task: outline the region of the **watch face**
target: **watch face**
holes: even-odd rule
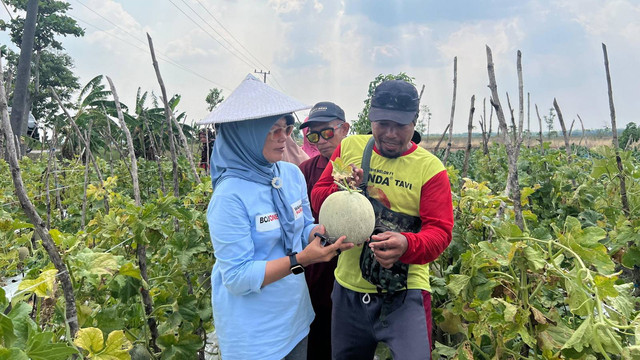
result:
[[[302,265],[298,264],[293,266],[290,269],[292,273],[296,275],[304,272],[304,268]]]

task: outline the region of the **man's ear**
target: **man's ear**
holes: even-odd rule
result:
[[[341,127],[345,129],[345,132],[347,135],[350,129],[350,125],[349,123],[345,121]]]

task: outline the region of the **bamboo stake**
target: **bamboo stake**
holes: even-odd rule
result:
[[[173,168],[173,174],[174,196],[179,197],[178,168],[176,153],[171,116],[172,112],[168,105],[166,91],[162,85],[161,89],[163,98],[165,99],[164,103],[165,113],[165,117],[168,128],[171,153]],[[151,38],[147,32],[148,41],[151,52],[153,66],[157,74],[158,72],[157,62],[153,48],[153,43]]]
[[[522,213],[518,175],[517,168],[517,163],[522,137],[518,135],[518,129],[514,129],[513,134],[513,138],[509,136],[507,125],[503,110],[498,95],[491,49],[486,45],[488,77],[489,75],[489,86],[492,96],[490,101],[496,112],[502,137],[506,147],[508,158],[508,164],[509,172],[507,181],[507,185],[505,190],[513,203],[515,216],[515,223],[520,229],[524,230],[524,221]],[[519,84],[519,89],[522,89],[521,60],[521,52],[517,51],[517,64]],[[515,124],[512,115],[512,123],[515,128]]]
[[[617,130],[615,110],[612,91],[612,86],[609,67],[609,63],[606,45],[602,42],[602,46],[604,57],[604,62],[606,73],[606,77],[608,88],[608,93],[613,139],[613,145],[615,152],[617,165],[619,174],[618,174],[620,181],[620,192],[623,211],[628,218],[630,214],[630,210],[627,196],[625,179],[623,166],[619,151],[619,146],[617,134]]]
[[[37,212],[33,204],[27,195],[22,178],[17,156],[17,150],[12,140],[14,135],[10,123],[6,96],[2,77],[0,76],[0,100],[1,124],[6,142],[8,156],[7,156],[16,193],[24,212],[34,226],[35,231],[41,239],[42,243],[57,271],[57,276],[61,283],[65,300],[65,313],[66,321],[69,327],[69,334],[71,338],[74,338],[79,328],[76,307],[75,297],[72,282],[67,268],[43,220]],[[2,66],[0,62],[0,74],[2,73]]]
[[[475,94],[471,98],[471,102],[470,109],[468,125],[468,134],[467,145],[465,151],[465,157],[462,175],[462,179],[463,178],[467,177],[468,167],[469,158],[471,150],[471,145],[473,126],[473,117],[475,109],[474,105],[475,101]]]
[[[130,172],[132,179],[135,206],[141,207],[140,187],[139,187],[137,161],[130,131],[126,125],[118,97],[116,89],[110,77],[107,76],[116,107],[119,122],[126,138],[130,161]],[[153,312],[153,302],[148,289],[142,285],[140,290],[151,335],[149,345],[155,352],[159,352],[160,350],[156,343],[158,336],[157,324]],[[141,276],[145,283],[149,283],[147,271],[146,246],[143,241],[137,241],[137,249],[136,249],[139,267]]]
[[[452,139],[453,128],[453,124],[455,111],[455,107],[457,87],[457,57],[454,57],[454,66],[453,89],[453,93],[451,110],[450,121],[448,129],[449,129],[449,134],[448,141],[445,153],[443,160],[443,164],[446,166],[450,152]]]

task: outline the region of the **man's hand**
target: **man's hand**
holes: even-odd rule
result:
[[[350,168],[351,167],[352,171],[351,175],[347,178],[348,183],[355,188],[359,187],[363,180],[363,170],[362,168],[358,168],[353,164],[349,164]]]
[[[406,237],[400,233],[396,232],[388,231],[371,236],[372,241],[368,244],[373,251],[376,259],[384,268],[391,268],[396,261],[405,253],[408,247],[408,243]]]

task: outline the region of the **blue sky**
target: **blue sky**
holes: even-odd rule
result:
[[[366,97],[369,83],[376,75],[404,72],[414,77],[418,87],[426,85],[422,103],[430,107],[432,114],[430,133],[441,133],[449,120],[452,102],[453,58],[458,58],[458,83],[454,131],[465,133],[471,96],[476,95],[476,125],[482,110],[483,99],[489,97],[485,44],[492,48],[501,102],[505,105],[507,91],[515,108],[517,96],[516,52],[521,49],[525,92],[531,94],[531,130],[538,131],[534,105],[545,115],[556,97],[568,125],[579,114],[587,128],[601,128],[610,123],[609,109],[601,43],[607,43],[618,125],[622,127],[630,121],[640,122],[640,102],[636,97],[640,84],[640,2],[635,0],[483,1],[465,1],[409,0],[405,1],[355,0],[351,1],[293,0],[246,1],[232,0],[68,0],[72,7],[70,13],[86,31],[85,37],[62,40],[68,52],[75,59],[76,71],[83,85],[97,74],[111,76],[123,103],[133,104],[137,90],[160,92],[146,44],[146,32],[152,36],[168,93],[183,95],[178,110],[186,112],[190,122],[206,117],[205,96],[211,87],[220,87],[227,96],[247,74],[259,70],[269,70],[268,84],[311,105],[319,101],[332,101],[344,107],[348,119],[356,119]],[[0,34],[0,43],[7,43],[7,34]],[[0,18],[8,19],[7,12],[1,9]]]

